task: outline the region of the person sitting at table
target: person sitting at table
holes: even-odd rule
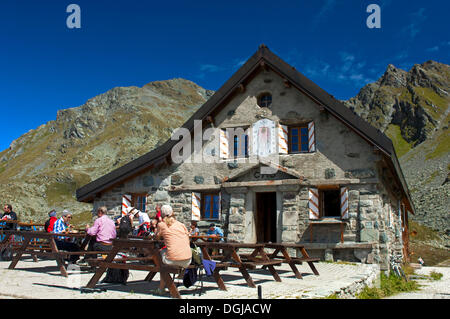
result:
[[[190,230],[190,231],[189,235],[192,236],[198,236],[199,234],[199,230],[197,226],[197,221],[191,221]]]
[[[166,248],[162,249],[161,252],[162,261],[164,264],[178,266],[182,268],[185,268],[189,266],[191,262],[192,256],[188,231],[185,225],[176,220],[171,205],[163,205],[161,208],[161,212],[162,222],[158,223],[156,237],[158,239],[163,238]]]
[[[13,210],[12,205],[10,204],[5,204],[3,208],[4,213],[3,214],[1,218],[2,221],[16,221],[18,220],[17,215]],[[16,230],[17,228],[17,224],[15,223],[5,223],[4,229],[9,230]]]
[[[112,248],[112,239],[115,239],[117,235],[116,231],[116,227],[114,222],[107,214],[107,208],[104,206],[97,208],[97,218],[94,222],[93,226],[86,225],[86,231],[88,235],[95,237],[95,240],[91,240],[89,244],[89,250],[94,251],[110,251]]]
[[[54,224],[52,233],[62,234],[64,233],[68,233],[72,227],[69,222],[72,218],[72,214],[69,210],[64,210],[60,219],[56,220]],[[63,250],[71,252],[75,251],[79,251],[80,249],[79,245],[73,242],[69,238],[62,236],[56,236],[55,241],[56,245],[59,250]],[[71,255],[69,259],[69,263],[75,263],[79,259],[79,255]]]
[[[207,232],[206,235],[211,236],[213,236],[220,237],[220,241],[224,241],[223,238],[223,230],[219,227],[217,226],[213,223],[211,223]],[[212,241],[212,239],[207,239],[210,241]]]
[[[140,210],[135,209],[134,212],[134,218],[138,218],[138,232],[137,236],[141,237],[142,236],[146,236],[146,234],[148,234],[150,227],[151,221],[147,213],[139,211]]]

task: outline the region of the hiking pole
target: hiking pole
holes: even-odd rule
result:
[[[258,290],[258,299],[263,299],[262,296],[262,286],[260,285],[259,284],[257,288]]]

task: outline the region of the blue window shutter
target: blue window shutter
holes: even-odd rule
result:
[[[204,214],[204,217],[207,219],[211,218],[210,214],[211,208],[211,197],[210,195],[206,195],[204,200],[205,206],[203,210]]]
[[[214,195],[213,198],[213,214],[212,218],[214,219],[218,219],[219,217],[220,203],[220,199],[219,195]]]

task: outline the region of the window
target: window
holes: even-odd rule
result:
[[[220,203],[220,198],[219,194],[202,194],[201,215],[202,219],[212,219],[216,220],[219,219]]]
[[[340,189],[319,189],[319,193],[320,213],[321,217],[340,217],[341,213],[340,212]]]
[[[132,197],[132,207],[133,207],[145,213],[147,201],[147,194],[133,194]]]
[[[308,135],[308,128],[305,124],[305,126],[297,126],[289,127],[289,134],[288,138],[289,142],[289,153],[306,152],[310,151],[309,150]]]
[[[237,158],[238,157],[248,157],[248,136],[247,134],[243,134],[241,135],[235,135],[233,138],[233,147],[232,151],[233,157]]]
[[[258,97],[258,101],[257,102],[260,107],[269,107],[271,105],[272,101],[272,95],[269,93],[263,93]]]
[[[227,147],[228,152],[222,157],[226,158],[230,158],[249,157],[249,149],[248,128],[237,127],[239,128],[230,128],[226,130],[226,136],[222,136],[221,146]]]

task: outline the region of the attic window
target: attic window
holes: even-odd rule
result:
[[[271,105],[272,101],[272,95],[269,93],[263,93],[258,97],[258,101],[257,102],[260,107],[269,107]]]

